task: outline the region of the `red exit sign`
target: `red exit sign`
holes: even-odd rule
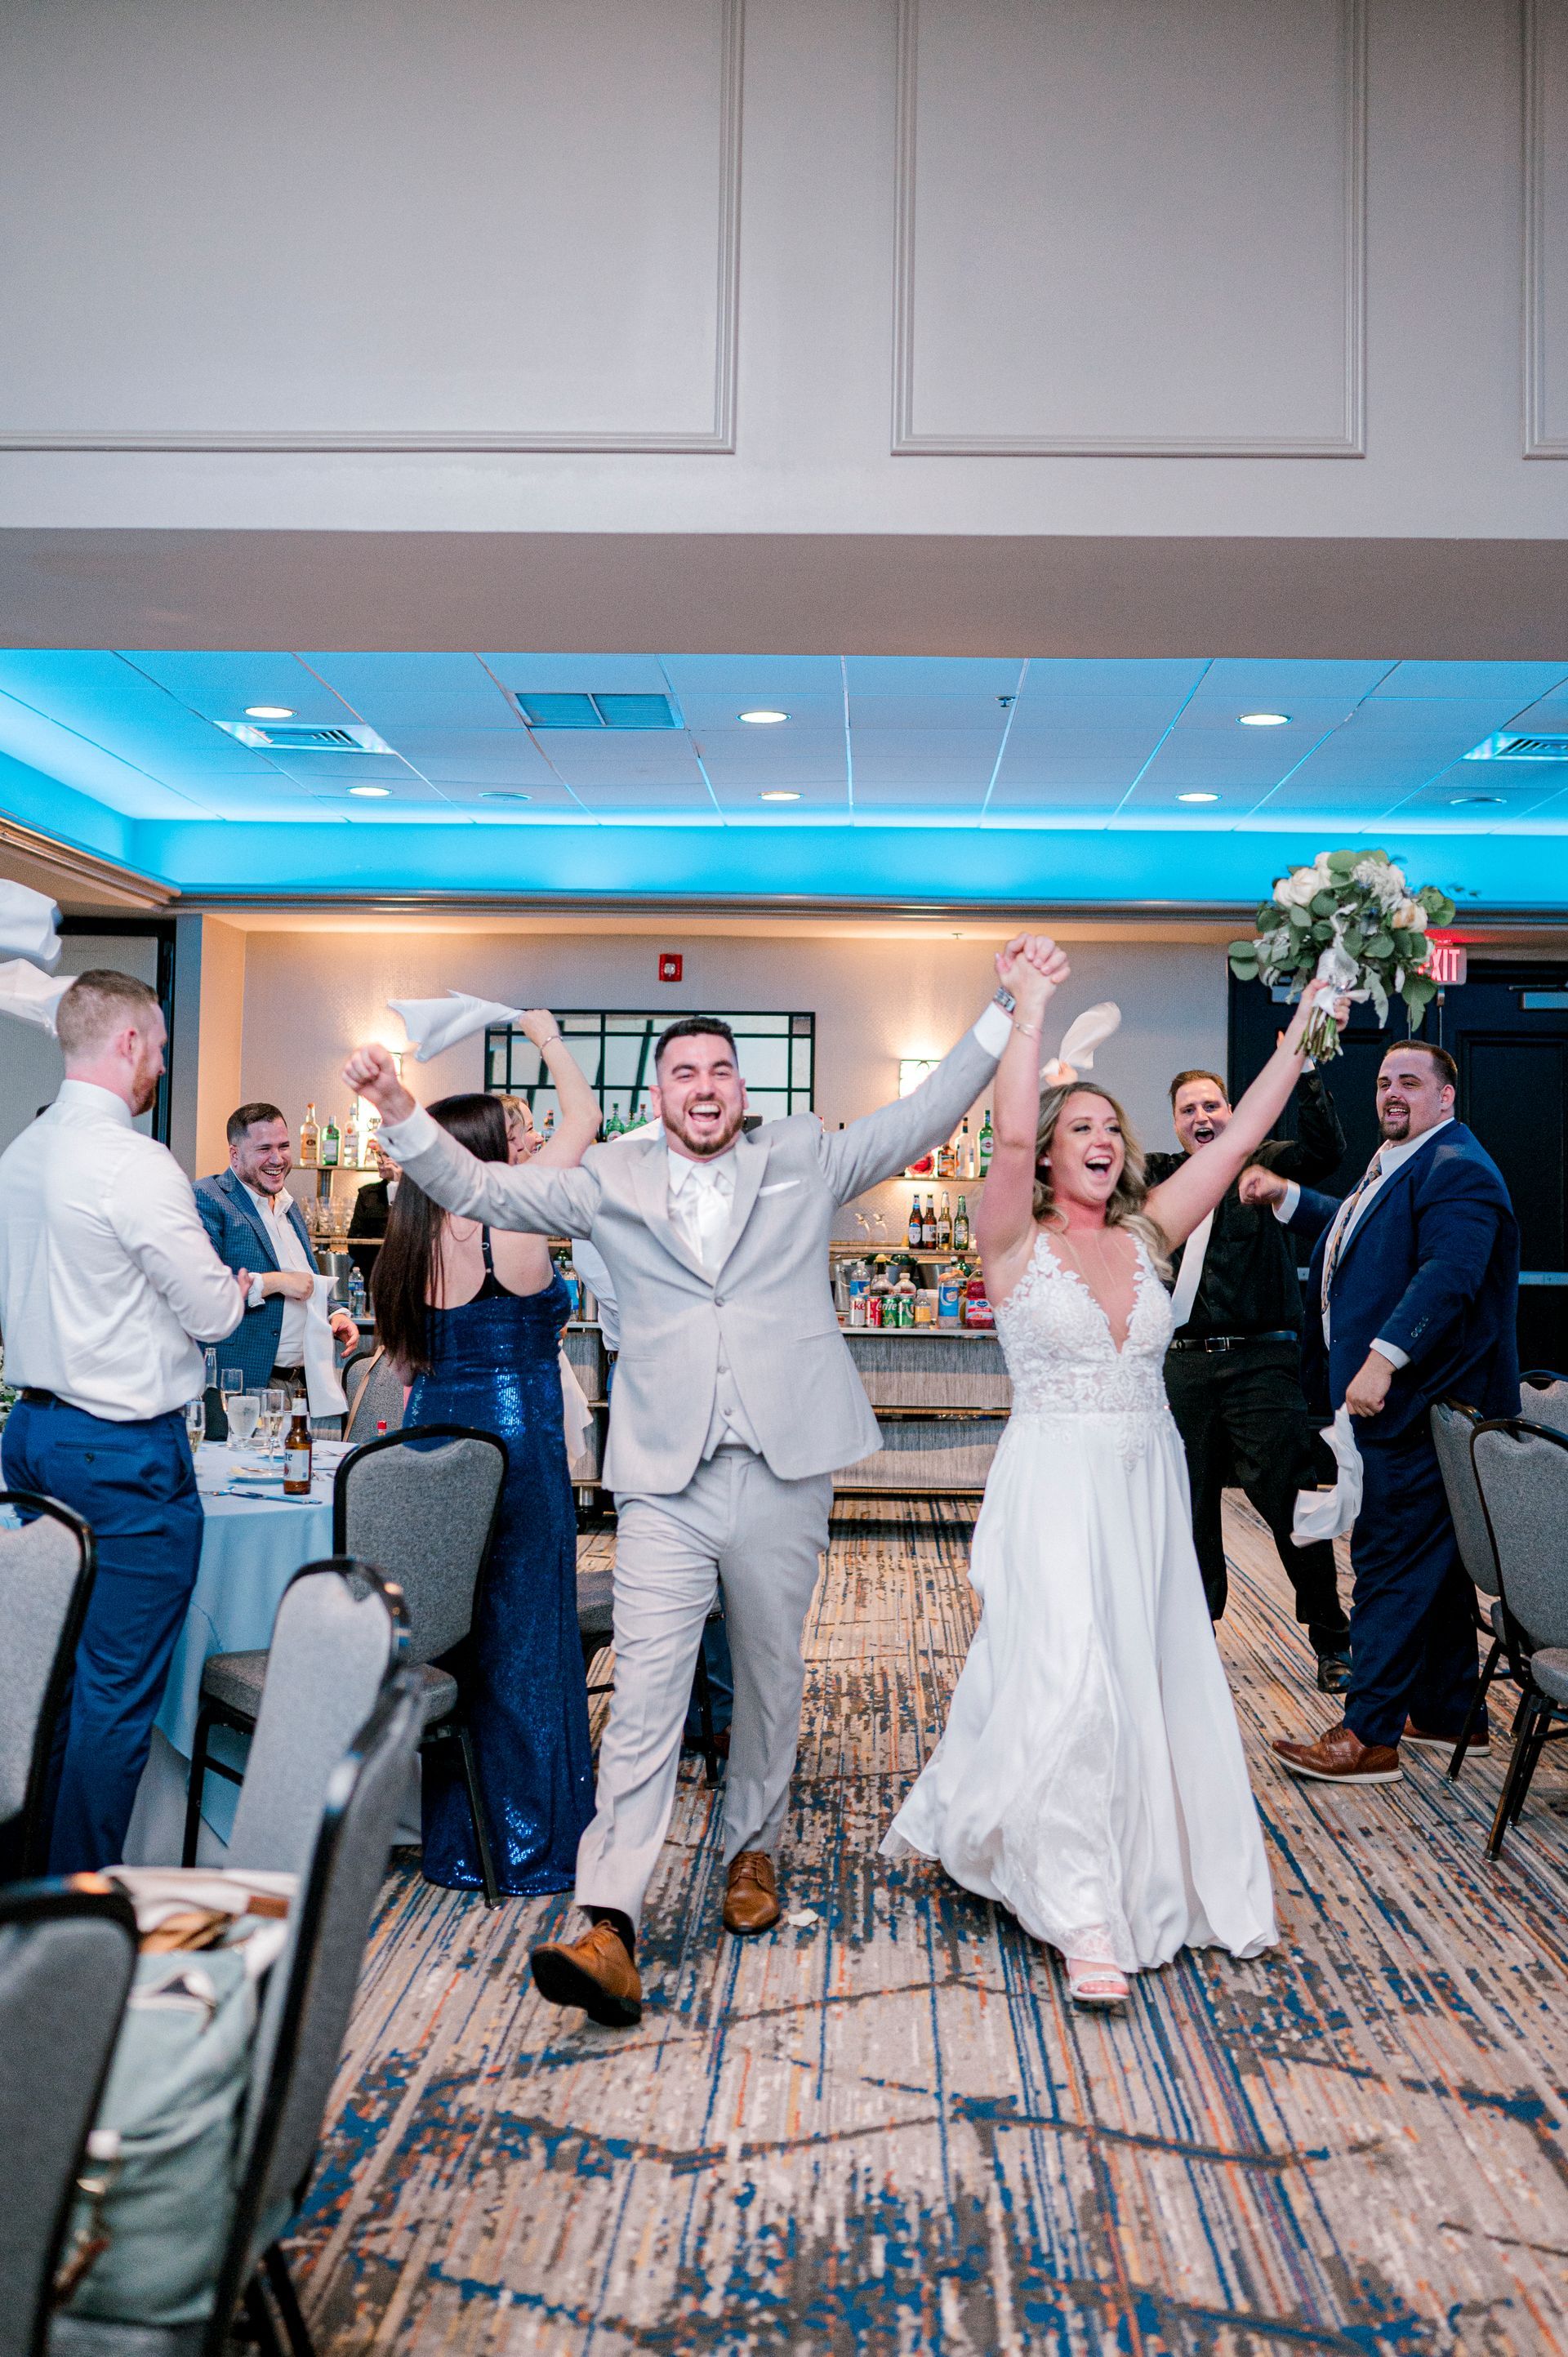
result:
[[[1444,988],[1465,984],[1467,978],[1467,952],[1465,944],[1434,934],[1423,970],[1430,978]]]

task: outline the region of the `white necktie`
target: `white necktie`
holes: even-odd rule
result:
[[[706,1267],[717,1258],[717,1241],[728,1225],[729,1200],[719,1170],[699,1165],[689,1166],[682,1186],[671,1208],[679,1232],[697,1259]]]

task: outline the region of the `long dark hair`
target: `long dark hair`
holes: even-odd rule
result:
[[[432,1371],[427,1311],[446,1212],[405,1174],[390,1206],[387,1231],[376,1260],[371,1288],[379,1340],[410,1375]],[[478,1161],[505,1163],[509,1157],[506,1115],[498,1097],[480,1092],[451,1095],[428,1106],[429,1114]]]

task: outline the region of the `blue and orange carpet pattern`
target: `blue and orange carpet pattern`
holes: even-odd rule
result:
[[[836,1524],[809,1633],[810,1683],[785,1867],[790,1923],[746,1943],[722,1934],[716,1820],[701,1782],[683,1783],[645,1928],[642,2028],[617,2035],[542,2006],[524,1970],[527,1947],[569,1918],[564,1900],[483,1905],[424,1885],[410,1854],[389,1881],[295,2261],[322,2357],[628,2357],[631,2352],[861,2357],[1043,2352],[1240,2357],[1312,2350],[1364,2357],[1496,2357],[1568,2349],[1568,1774],[1550,1752],[1500,1866],[1483,1859],[1502,1747],[1450,1786],[1434,1755],[1411,1755],[1401,1784],[1358,1793],[1292,1782],[1270,1765],[1268,1738],[1328,1721],[1268,1537],[1243,1505],[1227,1508],[1233,1600],[1221,1631],[1275,1871],[1283,1943],[1257,1963],[1195,1953],[1141,1981],[1123,2017],[1075,2014],[1051,1958],[931,1867],[878,1859],[881,1830],[934,1739],[972,1626],[965,1506],[854,1503]]]

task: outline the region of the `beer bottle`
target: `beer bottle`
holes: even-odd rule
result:
[[[312,1488],[313,1453],[306,1401],[297,1394],[293,1403],[293,1412],[285,1441],[284,1490],[286,1496],[308,1496]]]

